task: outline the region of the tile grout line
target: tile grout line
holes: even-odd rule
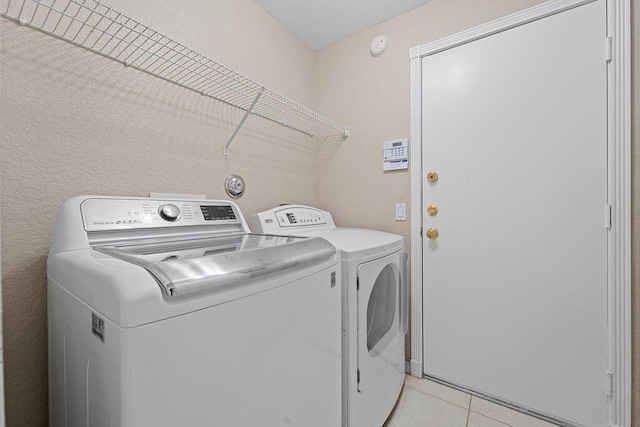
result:
[[[559,421],[540,413],[535,412],[501,400],[488,395],[476,392],[472,390],[468,390],[463,387],[448,383],[448,382],[424,375],[422,379],[424,379],[443,386],[477,398],[478,399],[487,402],[523,416],[544,423],[540,427],[546,427],[547,425],[550,427],[561,427],[565,424],[558,424]],[[491,417],[479,412],[471,410],[473,412],[480,415],[511,427],[518,427],[517,425],[513,425],[499,419]],[[462,408],[462,406],[444,399],[440,399],[446,401],[454,405]],[[430,393],[423,392],[423,393],[431,395]]]
[[[472,401],[474,397],[478,399],[487,401],[486,399],[476,396],[472,393],[467,393],[461,390],[457,390],[461,393],[468,395],[470,398],[468,407],[463,406],[440,397],[416,388],[405,383],[404,386],[450,404],[463,409],[468,409],[468,422],[470,417],[471,412],[481,416],[492,420],[509,427],[519,427],[504,420],[479,412],[472,410]],[[549,424],[553,427],[556,427],[556,425],[547,421],[528,414],[494,402],[488,401],[489,402],[502,407],[507,410],[538,421]],[[448,386],[442,384],[444,387]],[[457,389],[449,387],[454,390]],[[440,383],[435,382],[436,384]]]
[[[479,412],[473,411],[471,411],[471,407],[470,405],[469,411],[481,416],[492,420],[510,427],[518,427],[511,424],[506,422],[506,421],[498,419],[493,417]]]
[[[492,417],[482,413],[474,411],[471,410],[472,405],[472,401],[475,396],[471,395],[471,397],[469,407],[469,413],[468,417],[467,427],[469,427],[468,425],[470,417],[470,413],[472,412],[483,417],[490,419],[506,426],[511,427],[518,427],[511,425],[511,424],[499,419],[495,418]]]
[[[474,413],[483,417],[488,418],[492,420],[510,427],[519,427],[515,424],[511,424],[511,423],[493,416],[479,412],[471,410],[471,406],[470,404],[469,410]],[[549,424],[553,427],[557,427],[557,426],[549,423],[544,420],[540,420],[536,418],[526,414],[513,410],[509,408],[504,408],[506,409],[521,415],[534,419],[534,420]],[[472,394],[472,400],[474,396]]]
[[[450,404],[459,408],[464,409],[470,410],[470,402],[468,407],[462,406],[458,404],[442,398],[440,397],[416,388],[406,384],[404,384],[404,386],[410,388],[415,391],[417,391],[428,396],[429,396]]]

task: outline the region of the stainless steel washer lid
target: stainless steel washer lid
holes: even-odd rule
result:
[[[128,243],[94,246],[95,250],[138,265],[146,269],[158,282],[167,295],[173,297],[208,290],[218,290],[247,282],[255,279],[322,262],[336,255],[336,248],[324,239],[315,237],[311,238],[284,236],[249,234],[240,234],[212,238],[132,244]]]

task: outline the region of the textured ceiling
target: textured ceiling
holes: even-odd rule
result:
[[[431,0],[253,0],[293,34],[310,48],[316,51],[349,37],[363,30],[425,4]]]

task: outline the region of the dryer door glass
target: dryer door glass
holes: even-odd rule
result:
[[[367,308],[367,349],[374,356],[387,346],[391,337],[388,333],[392,327],[397,313],[396,306],[397,285],[396,276],[391,265],[387,265],[380,273],[375,282],[370,295]]]
[[[404,336],[400,330],[399,313],[400,281],[399,274],[400,256],[398,252],[379,259],[360,264],[357,270],[359,288],[357,292],[357,352],[359,377],[358,390],[362,392],[374,383],[388,369],[400,370],[404,373]]]

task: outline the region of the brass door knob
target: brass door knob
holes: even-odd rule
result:
[[[435,205],[430,205],[426,210],[428,215],[431,216],[436,216],[438,213],[438,207]]]
[[[427,181],[430,182],[435,182],[437,181],[439,177],[437,172],[433,171],[427,173]]]
[[[429,239],[434,240],[438,238],[439,236],[439,232],[437,228],[428,228],[426,232],[426,235]]]

